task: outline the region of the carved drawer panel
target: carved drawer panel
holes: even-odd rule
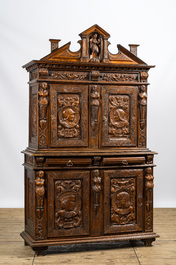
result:
[[[113,233],[129,232],[138,231],[142,231],[143,227],[143,222],[142,217],[143,209],[142,205],[143,199],[143,170],[139,169],[133,169],[135,170],[128,169],[130,170],[104,170],[104,212],[107,212],[104,216],[104,234]]]
[[[145,157],[107,157],[102,159],[104,160],[102,161],[103,165],[122,165],[137,164],[144,164],[145,162]]]
[[[121,146],[137,146],[137,87],[133,86],[134,87],[126,86],[128,87],[116,86],[103,86],[102,89],[102,135],[101,146],[110,146],[114,147]]]
[[[51,85],[50,94],[51,92],[51,147],[66,147],[70,146],[71,147],[88,146],[88,86],[84,85]]]
[[[47,166],[63,166],[67,167],[82,166],[88,166],[92,165],[92,159],[90,158],[49,158],[45,160],[47,161],[46,162]]]
[[[57,171],[55,172],[48,172],[48,211],[49,209],[48,218],[48,236],[51,237],[64,236],[87,235],[89,234],[89,190],[90,172],[86,171],[74,171],[70,172]]]

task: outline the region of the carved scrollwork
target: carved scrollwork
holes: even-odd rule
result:
[[[81,226],[82,222],[81,198],[82,194],[81,195],[82,181],[80,180],[57,180],[55,183],[55,202],[56,200],[55,207],[55,225],[56,229],[68,229]]]
[[[152,174],[152,168],[150,167],[149,166],[146,170],[145,181],[145,185],[146,203],[146,208],[145,227],[146,231],[152,231],[152,221],[153,211],[152,213],[153,205],[153,186],[154,188],[153,180],[154,178]]]
[[[65,138],[79,138],[80,134],[80,124],[79,126],[80,120],[80,96],[76,94],[60,94],[58,97],[58,110],[59,108],[58,117],[58,123],[59,121],[58,128],[58,137],[60,138],[64,137]]]
[[[38,174],[38,176],[35,181],[35,185],[36,203],[36,230],[35,228],[36,234],[36,238],[38,239],[42,239],[44,236],[43,227],[43,223],[44,205],[44,199],[45,191],[44,182],[45,184],[44,175],[44,171],[39,171]]]
[[[95,170],[92,172],[92,176],[93,186],[92,185],[93,194],[94,208],[95,214],[97,214],[100,204],[100,199],[101,183],[101,179],[99,170]]]
[[[46,117],[48,104],[48,94],[47,83],[43,83],[40,85],[40,89],[38,93],[39,95],[39,146],[43,148],[47,146],[46,141],[46,137],[47,121]]]
[[[120,178],[122,179],[111,179],[111,200],[112,204],[111,211],[111,220],[112,224],[117,225],[131,224],[135,222],[135,179],[133,178],[124,179],[126,178]]]

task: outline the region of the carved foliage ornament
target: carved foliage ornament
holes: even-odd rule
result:
[[[133,178],[121,178],[117,179],[111,179],[111,201],[112,205],[111,210],[111,223],[114,225],[118,225],[131,224],[135,223],[135,179]]]
[[[48,94],[47,83],[43,83],[40,85],[40,89],[38,93],[39,95],[39,146],[43,148],[47,146],[46,141],[46,135],[47,121],[46,114],[47,116],[48,99]]]
[[[82,186],[82,181],[80,180],[57,180],[55,183],[55,229],[68,229],[76,227],[80,227],[82,224],[82,213],[81,208]]]
[[[79,138],[80,136],[80,96],[77,94],[59,94],[58,97],[58,137],[61,138]]]
[[[36,203],[36,237],[37,239],[41,239],[44,238],[43,231],[43,223],[44,205],[44,201],[45,189],[44,184],[45,182],[44,177],[44,173],[43,171],[39,171],[37,175],[38,175],[35,181],[35,185]]]

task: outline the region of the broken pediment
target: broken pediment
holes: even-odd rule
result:
[[[60,40],[54,39],[50,39],[51,45],[51,53],[40,60],[44,61],[67,62],[67,61],[72,62],[102,63],[123,64],[142,64],[146,65],[147,64],[137,57],[137,45],[130,45],[130,51],[118,44],[118,54],[111,54],[108,49],[110,42],[108,41],[110,34],[96,24],[79,34],[82,39],[77,42],[81,45],[80,50],[74,52],[70,51],[70,42],[59,48],[58,44]]]

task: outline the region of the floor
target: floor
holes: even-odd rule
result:
[[[172,209],[154,209],[154,231],[161,236],[154,242],[152,247],[145,247],[142,243],[138,242],[132,246],[129,242],[123,242],[120,244],[111,244],[111,249],[108,243],[100,246],[92,245],[89,251],[85,251],[84,246],[80,246],[79,252],[75,252],[73,246],[70,246],[70,250],[68,253],[68,248],[63,247],[59,249],[56,247],[48,250],[48,255],[44,256],[36,256],[33,250],[29,246],[24,246],[23,241],[19,234],[23,229],[24,224],[23,209],[0,209],[0,264],[26,265],[24,264],[33,265],[45,264],[48,265],[62,264],[67,265],[73,264],[86,265],[90,264],[103,265],[113,265],[117,264],[124,265],[134,265],[138,264],[145,265],[172,265],[172,264],[176,265],[176,208]]]

